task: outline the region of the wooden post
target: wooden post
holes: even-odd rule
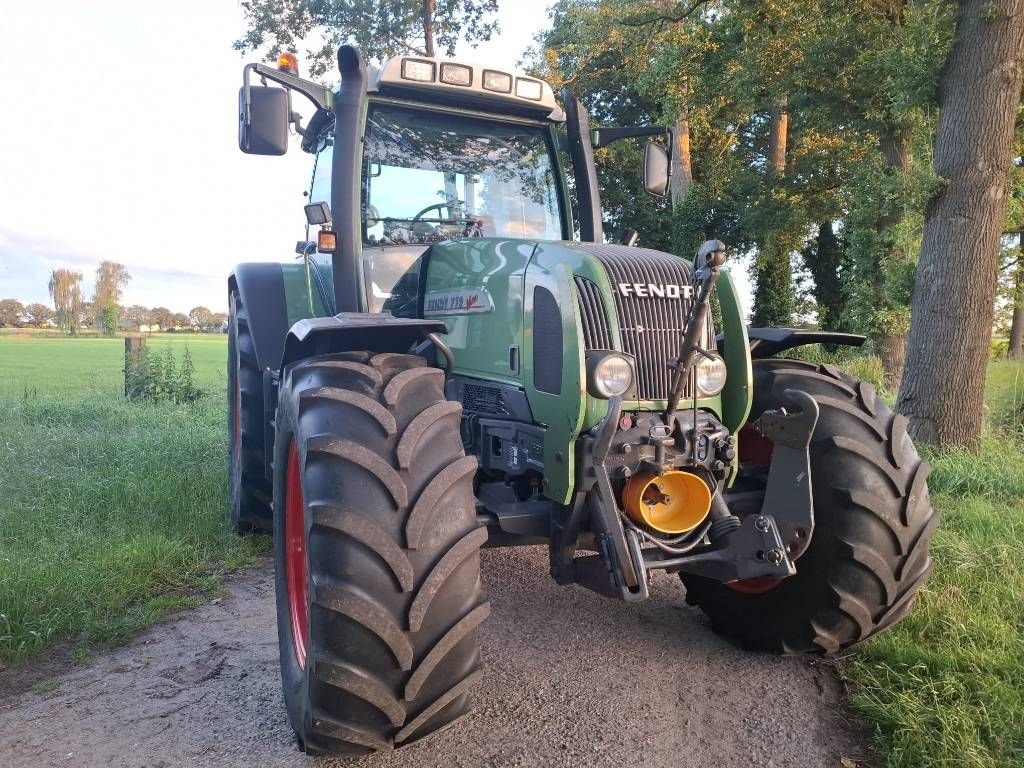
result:
[[[124,368],[125,386],[125,397],[130,399],[131,393],[131,383],[133,378],[133,374],[138,370],[145,352],[146,338],[142,333],[130,333],[125,335],[124,339],[125,347],[125,364]]]

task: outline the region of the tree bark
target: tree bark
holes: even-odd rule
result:
[[[1024,43],[1024,0],[1010,0],[996,5],[988,0],[963,0],[959,5],[955,40],[940,82],[940,110],[935,149],[935,173],[947,183],[928,205],[912,304],[912,316],[905,371],[896,406],[909,420],[910,434],[917,439],[940,446],[952,445],[977,446],[983,424],[983,391],[991,337],[1000,238],[1005,215],[1013,133],[1022,82],[1021,50]]]
[[[773,112],[769,140],[768,160],[769,168],[776,174],[781,175],[785,172],[788,135],[788,97],[784,94],[776,102]]]
[[[423,7],[422,16],[424,36],[424,51],[426,57],[433,57],[435,53],[433,22],[434,11],[436,6],[436,0],[423,0]]]
[[[672,172],[670,182],[670,198],[674,208],[683,202],[693,183],[692,161],[690,143],[690,128],[686,110],[681,110],[673,134]]]
[[[875,340],[876,348],[882,363],[883,371],[883,381],[888,391],[896,391],[900,384],[905,364],[908,340],[907,333],[882,333]]]

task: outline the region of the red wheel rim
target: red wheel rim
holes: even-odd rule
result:
[[[304,516],[304,504],[299,467],[299,458],[296,444],[293,439],[290,445],[286,476],[284,533],[285,577],[292,636],[296,660],[300,668],[305,669],[308,645],[308,572]]]
[[[749,424],[741,429],[739,436],[739,450],[741,462],[764,466],[770,465],[773,452],[773,443],[755,431]],[[761,577],[729,582],[725,585],[737,592],[754,595],[764,594],[776,588],[784,580],[770,577]]]
[[[735,581],[726,583],[726,585],[737,592],[754,595],[763,594],[775,589],[778,585],[782,583],[783,579],[768,577],[761,577]]]

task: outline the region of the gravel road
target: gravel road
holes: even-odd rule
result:
[[[699,611],[683,605],[683,590],[676,577],[655,576],[650,600],[637,606],[605,599],[578,588],[558,588],[547,575],[546,548],[484,550],[482,571],[494,610],[480,632],[486,670],[472,714],[444,732],[393,753],[357,761],[309,760],[296,750],[280,696],[271,568],[268,563],[232,579],[222,600],[182,614],[139,635],[132,644],[100,656],[88,667],[67,667],[30,687],[26,673],[0,675],[0,766],[156,767],[161,766],[373,766],[384,768],[403,766],[658,766],[714,768],[745,766],[790,768],[864,765],[865,738],[843,706],[841,688],[825,663],[739,652],[713,635]]]

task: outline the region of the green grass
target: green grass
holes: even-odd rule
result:
[[[186,341],[196,368],[196,380],[209,394],[190,405],[127,403],[122,399],[122,339],[0,336],[0,502],[0,663],[19,662],[38,654],[56,642],[69,639],[77,643],[76,657],[87,658],[91,647],[117,642],[174,609],[193,605],[218,589],[220,574],[251,562],[255,553],[266,550],[265,539],[243,540],[230,533],[226,519],[225,336],[164,336],[148,340],[154,350],[171,343],[179,354]]]
[[[859,647],[839,668],[851,685],[853,707],[872,725],[887,766],[903,768],[941,767],[1016,768],[1024,764],[1024,493],[1024,431],[1021,427],[1021,404],[1024,400],[1024,365],[998,361],[990,366],[987,388],[989,430],[977,454],[961,451],[925,452],[934,467],[929,483],[933,501],[943,518],[932,546],[936,569],[910,616],[890,631]]]
[[[94,336],[71,338],[49,333],[32,331],[28,333],[0,335],[0,395],[23,395],[26,389],[47,395],[56,394],[79,395],[106,393],[113,395],[123,391],[123,371],[124,339],[119,337],[107,338]],[[225,389],[227,336],[222,334],[151,334],[146,341],[148,349],[159,353],[170,345],[179,361],[186,345],[195,366],[198,385],[220,396]]]

